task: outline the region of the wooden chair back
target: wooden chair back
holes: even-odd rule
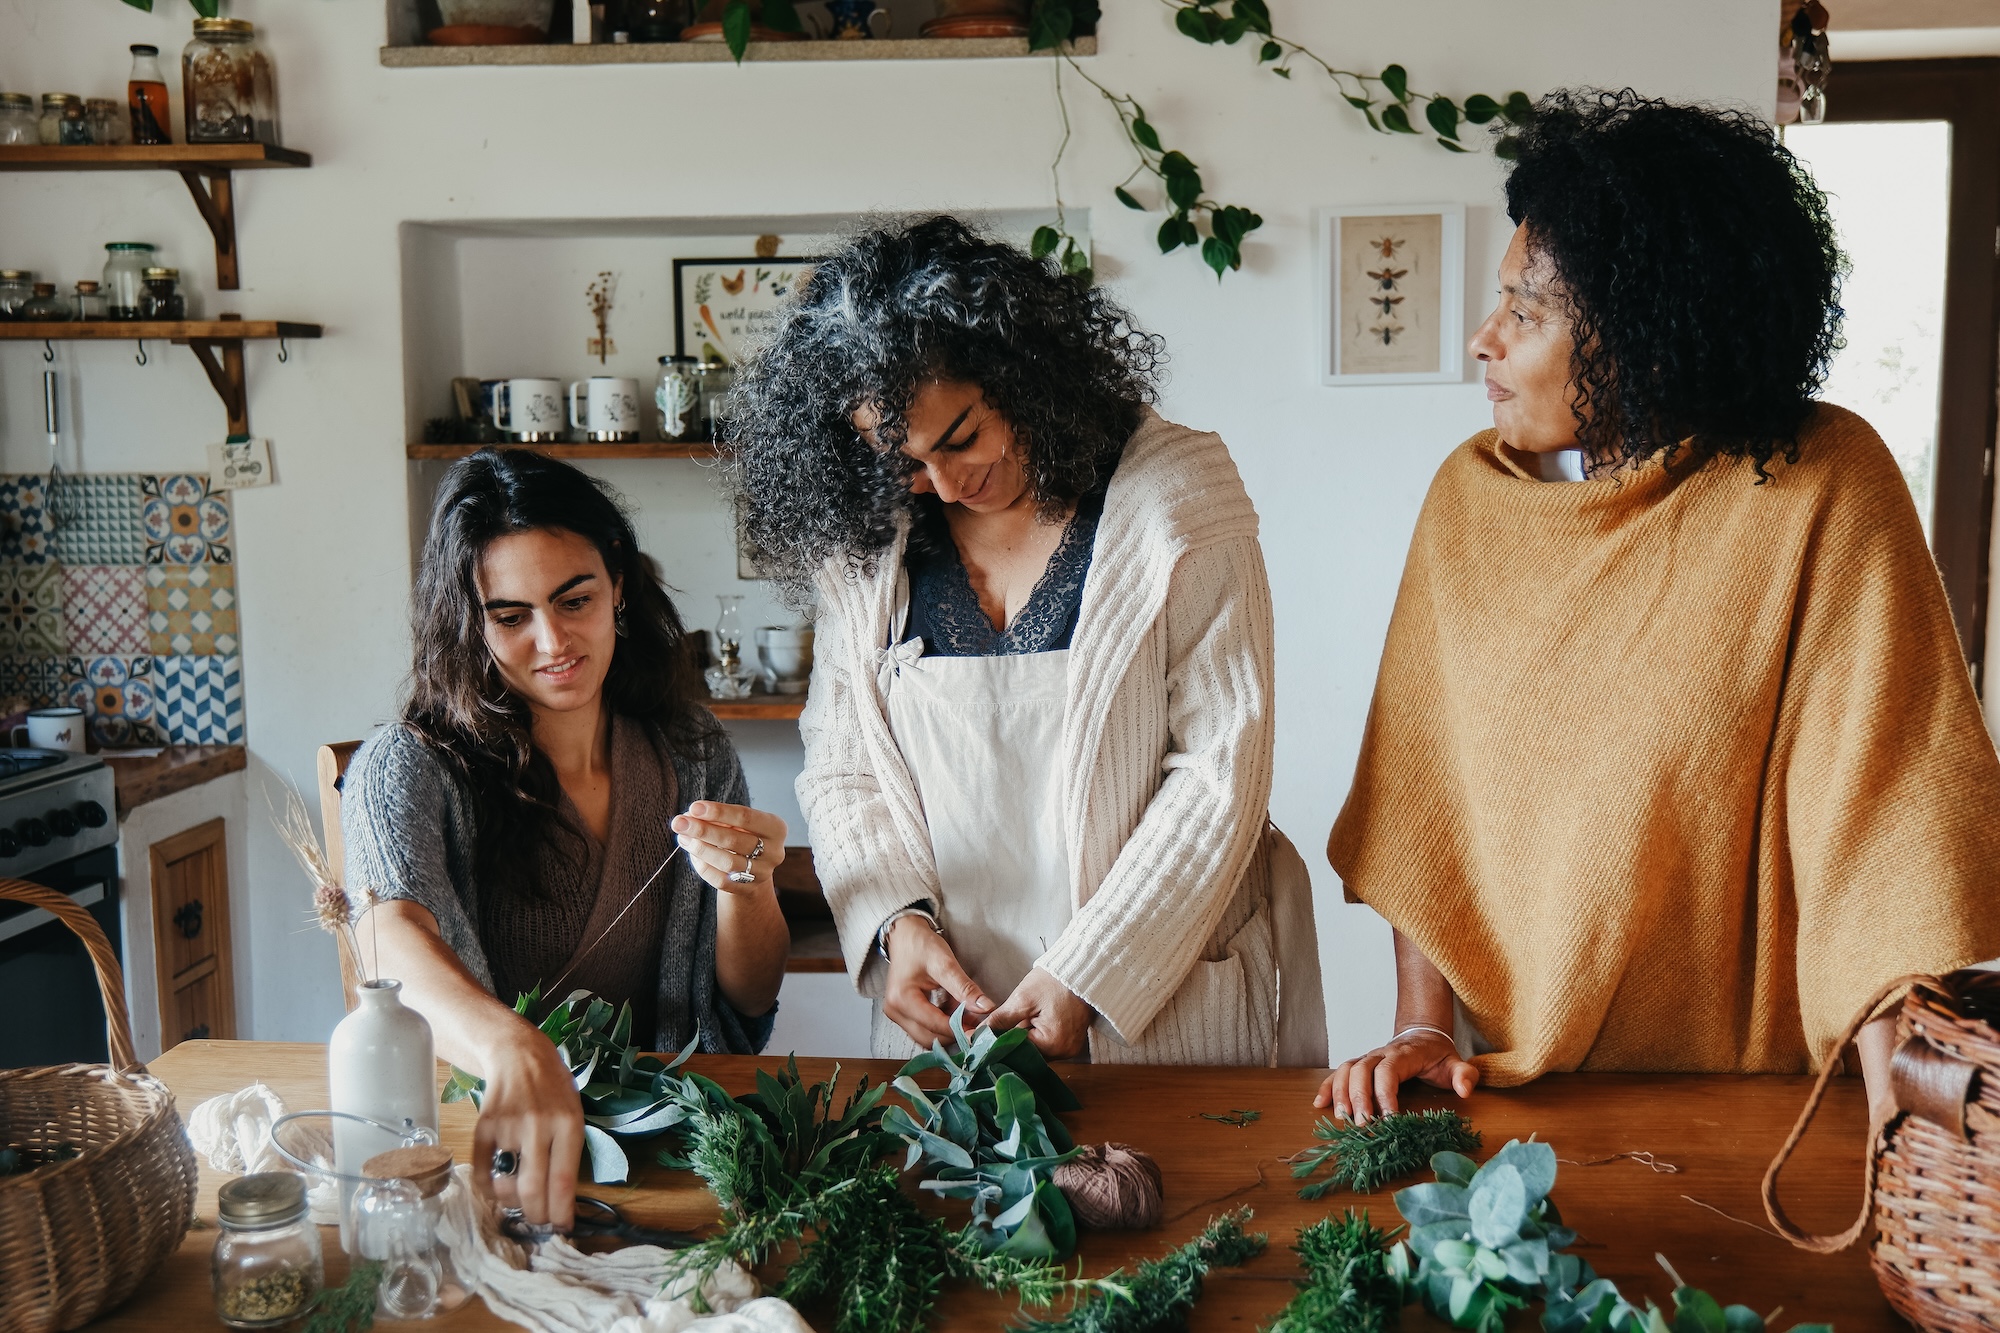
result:
[[[341,832],[341,785],[346,770],[361,741],[344,741],[322,745],[317,752],[317,774],[326,854],[334,878],[344,884],[344,844]],[[342,986],[346,1007],[351,1011],[355,1006],[357,988],[361,978],[359,961],[352,956],[345,940],[337,938]]]

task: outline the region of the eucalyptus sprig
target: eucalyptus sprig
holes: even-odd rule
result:
[[[1722,1306],[1713,1296],[1684,1282],[1663,1255],[1654,1256],[1675,1285],[1672,1294],[1674,1309],[1671,1318],[1648,1298],[1643,1310],[1631,1304],[1608,1279],[1596,1278],[1572,1297],[1550,1300],[1541,1322],[1546,1333],[1763,1333],[1781,1311],[1762,1317],[1745,1305]],[[1789,1333],[1834,1333],[1830,1323],[1793,1325]]]
[[[1402,1112],[1384,1116],[1363,1125],[1321,1117],[1313,1132],[1322,1145],[1299,1154],[1292,1164],[1292,1176],[1303,1181],[1331,1162],[1333,1170],[1327,1178],[1305,1185],[1297,1192],[1302,1199],[1317,1199],[1339,1187],[1366,1194],[1384,1182],[1422,1170],[1439,1152],[1468,1153],[1478,1151],[1483,1139],[1464,1116],[1454,1111],[1442,1108],[1416,1112]]]
[[[1372,1225],[1366,1215],[1347,1210],[1340,1219],[1326,1218],[1302,1231],[1294,1248],[1308,1276],[1298,1292],[1265,1333],[1383,1333],[1397,1325],[1404,1300],[1401,1284],[1388,1272],[1386,1248],[1392,1235]]]
[[[642,1053],[632,1039],[632,1012],[629,1002],[614,1012],[608,1003],[585,990],[577,990],[550,1009],[537,1026],[556,1045],[578,1088],[585,1115],[585,1136],[592,1183],[621,1183],[629,1179],[630,1163],[621,1141],[652,1139],[679,1124],[687,1115],[671,1076],[697,1048],[699,1036],[669,1062]],[[454,1066],[440,1099],[444,1104],[468,1099],[480,1108],[485,1090],[484,1080]],[[541,1000],[540,987],[517,997],[515,1012],[531,1019]]]
[[[1200,1235],[1161,1258],[1140,1263],[1129,1279],[1115,1273],[1097,1282],[1097,1290],[1085,1293],[1061,1317],[1032,1319],[1015,1327],[1030,1333],[1144,1333],[1185,1328],[1187,1315],[1202,1293],[1205,1277],[1211,1268],[1240,1266],[1262,1253],[1268,1240],[1264,1234],[1246,1232],[1245,1225],[1254,1214],[1244,1207],[1212,1220]]]
[[[1023,1259],[1065,1259],[1076,1249],[1076,1226],[1068,1202],[1052,1178],[1055,1167],[1075,1157],[1078,1149],[1056,1112],[1077,1109],[1080,1104],[1030,1041],[1025,1027],[997,1033],[985,1025],[968,1034],[960,1008],[949,1018],[956,1045],[949,1050],[940,1042],[906,1064],[892,1085],[908,1104],[887,1109],[882,1127],[908,1144],[906,1169],[924,1160],[934,1169],[919,1187],[945,1198],[969,1199],[973,1215],[966,1234],[982,1251]],[[916,1076],[940,1070],[948,1075],[943,1088],[925,1090]]]

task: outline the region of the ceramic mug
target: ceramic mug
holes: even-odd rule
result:
[[[12,745],[48,750],[56,750],[82,753],[85,749],[85,731],[83,710],[76,707],[51,707],[28,712],[26,725],[13,728],[11,738]]]
[[[629,442],[639,440],[640,411],[638,383],[634,378],[595,376],[587,380],[569,383],[567,390],[568,425],[584,433],[586,439],[599,442]],[[584,391],[580,411],[579,390]]]
[[[812,669],[814,629],[767,626],[756,630],[756,644],[767,688],[777,694],[797,694],[805,692]]]
[[[500,381],[495,386],[492,397],[493,422],[496,427],[519,442],[549,442],[564,439],[563,386],[559,380],[538,378],[513,378]]]

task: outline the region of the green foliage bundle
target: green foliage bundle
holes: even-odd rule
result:
[[[607,1002],[579,989],[551,1008],[537,1026],[557,1047],[576,1083],[584,1107],[586,1144],[592,1183],[624,1183],[630,1176],[629,1160],[621,1142],[654,1138],[681,1122],[686,1112],[675,1095],[673,1072],[692,1055],[697,1043],[693,1041],[669,1063],[640,1053],[631,1036],[632,1015],[629,1002],[614,1013]],[[446,1103],[468,1099],[482,1105],[485,1081],[455,1067],[440,1099]],[[539,987],[517,998],[515,1012],[530,1018],[541,1000]]]
[[[1295,1249],[1307,1274],[1300,1291],[1267,1329],[1265,1333],[1383,1333],[1397,1325],[1404,1302],[1401,1285],[1389,1272],[1386,1250],[1390,1235],[1370,1224],[1367,1214],[1347,1210],[1338,1221],[1329,1217],[1301,1232]]]
[[[1031,1320],[1017,1327],[1029,1333],[1158,1333],[1185,1328],[1187,1315],[1201,1294],[1205,1277],[1212,1267],[1237,1267],[1264,1252],[1268,1237],[1246,1232],[1244,1225],[1253,1215],[1250,1209],[1243,1208],[1212,1220],[1199,1236],[1159,1259],[1141,1262],[1131,1278],[1123,1280],[1116,1273],[1096,1283],[1098,1290],[1084,1295],[1061,1317]]]
[[[366,1333],[374,1324],[382,1262],[374,1260],[356,1260],[342,1285],[321,1289],[296,1333]]]
[[[888,1108],[882,1127],[908,1144],[907,1169],[922,1161],[932,1164],[932,1175],[919,1186],[942,1197],[969,1199],[973,1217],[966,1234],[982,1251],[1023,1259],[1065,1259],[1075,1250],[1076,1226],[1066,1198],[1053,1182],[1054,1168],[1076,1156],[1076,1146],[1055,1112],[1076,1109],[1080,1104],[1019,1027],[998,1035],[985,1025],[969,1035],[960,1010],[950,1017],[956,1045],[950,1052],[941,1043],[907,1063],[892,1084],[909,1106]],[[917,1074],[945,1070],[949,1079],[942,1089],[927,1092],[916,1081]]]
[[[1675,1284],[1672,1294],[1674,1309],[1671,1319],[1648,1298],[1643,1311],[1629,1303],[1608,1279],[1596,1278],[1570,1298],[1550,1302],[1541,1322],[1547,1333],[1766,1333],[1767,1319],[1743,1305],[1722,1306],[1708,1293],[1685,1284],[1661,1255],[1656,1257]],[[1789,1333],[1832,1333],[1832,1324],[1795,1324]]]
[[[1323,1145],[1300,1154],[1291,1167],[1294,1179],[1306,1180],[1331,1161],[1333,1170],[1327,1178],[1305,1185],[1298,1191],[1300,1198],[1317,1199],[1339,1187],[1366,1194],[1387,1181],[1416,1172],[1440,1153],[1464,1154],[1477,1151],[1483,1140],[1464,1115],[1444,1108],[1387,1115],[1362,1125],[1321,1117],[1313,1134]]]

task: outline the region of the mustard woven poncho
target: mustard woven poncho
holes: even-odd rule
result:
[[[1843,1024],[1884,980],[2000,956],[2000,772],[1908,490],[1884,444],[1860,417],[1821,405],[1803,435],[1798,463],[1775,462],[1761,487],[1748,463],[1658,466],[1586,482],[1548,483],[1489,430],[1466,442],[1440,468],[1421,513],[1393,616],[1352,789],[1330,838],[1329,855],[1353,899],[1368,903],[1439,966],[1494,1051],[1478,1059],[1490,1083],[1517,1084],[1550,1070],[1802,1071],[1826,1059]]]

